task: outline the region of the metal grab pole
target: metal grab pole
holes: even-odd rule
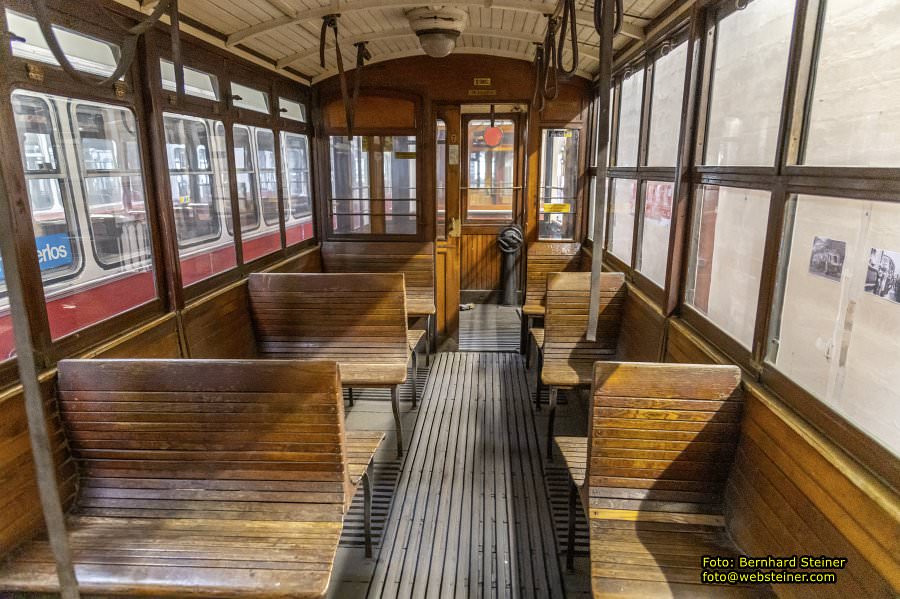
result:
[[[35,466],[39,496],[52,552],[56,561],[61,597],[65,599],[79,599],[79,593],[70,549],[52,454],[52,449],[44,409],[44,399],[41,391],[31,332],[31,327],[26,310],[13,226],[13,210],[7,194],[5,173],[0,163],[0,251],[2,255],[16,345],[18,370],[23,388],[31,448]]]
[[[599,107],[598,126],[598,164],[597,183],[595,187],[595,208],[593,228],[594,236],[589,315],[586,337],[587,341],[596,341],[599,317],[600,279],[605,232],[604,225],[606,212],[608,188],[607,183],[609,156],[610,83],[612,78],[612,54],[614,31],[614,19],[615,7],[613,0],[605,0],[602,4],[602,19],[600,49],[600,60],[598,100]]]

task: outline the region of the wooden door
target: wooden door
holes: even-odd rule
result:
[[[438,339],[458,342],[460,290],[460,241],[461,223],[459,198],[460,188],[460,114],[458,106],[439,107],[435,108],[435,166],[436,245],[437,321]]]

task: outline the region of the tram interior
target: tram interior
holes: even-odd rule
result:
[[[204,597],[900,597],[900,2],[889,0],[496,0],[431,6],[393,0],[83,0],[0,0],[0,492],[0,597],[95,596]]]

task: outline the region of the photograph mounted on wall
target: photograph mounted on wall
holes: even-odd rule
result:
[[[884,298],[896,303],[900,303],[900,252],[871,248],[865,285],[865,292]]]
[[[846,253],[846,242],[817,236],[814,238],[809,267],[809,273],[814,275],[821,276],[836,281],[840,281],[842,274],[844,261]]]

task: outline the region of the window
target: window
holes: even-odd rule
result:
[[[14,357],[16,351],[14,335],[12,325],[12,319],[9,308],[9,302],[5,280],[2,257],[0,257],[0,363]]]
[[[638,163],[638,152],[641,124],[643,90],[645,71],[642,69],[637,72],[625,77],[620,84],[620,96],[618,140],[616,159],[616,167],[636,167]]]
[[[811,101],[804,163],[825,166],[900,167],[900,145],[896,141],[900,136],[900,76],[897,71],[897,58],[900,53],[900,4],[894,0],[828,0]]]
[[[672,215],[674,183],[669,182],[647,181],[644,186],[644,198],[641,222],[640,245],[637,257],[637,270],[660,287],[664,287],[669,254],[669,243]]]
[[[542,136],[539,199],[539,239],[573,239],[577,206],[579,155],[579,129],[544,129]]]
[[[897,367],[897,357],[900,353],[900,247],[900,204],[802,195],[788,202],[786,220],[789,224],[783,237],[779,267],[781,298],[775,305],[767,360],[778,370],[878,440],[896,454],[900,454],[900,371]]]
[[[304,123],[307,122],[306,109],[305,105],[295,101],[281,97],[279,99],[279,112],[281,117],[287,119]]]
[[[417,233],[416,142],[415,136],[376,136],[358,137],[334,136],[330,138],[331,174],[331,204],[330,222],[334,233],[361,234],[413,235]]]
[[[182,283],[185,287],[236,266],[236,255],[231,228],[231,211],[227,161],[225,151],[224,127],[221,122],[172,114],[164,114],[167,161],[181,268]]]
[[[701,184],[696,193],[696,210],[693,220],[692,243],[686,294],[686,301],[746,348],[752,346],[770,201],[770,192]]]
[[[52,338],[57,339],[157,298],[151,259],[151,244],[145,204],[141,158],[134,113],[121,107],[17,90],[12,93],[11,100],[26,180]]]
[[[274,160],[274,135],[270,130],[242,125],[234,125],[233,132],[238,207],[241,226],[241,236],[244,264],[277,250],[281,247]]]
[[[103,77],[107,77],[114,73],[120,56],[120,50],[116,45],[103,41],[54,25],[52,28],[62,49],[72,66],[78,70]],[[58,66],[58,62],[51,52],[36,19],[6,9],[8,30],[23,40],[13,40],[11,45],[13,55],[21,58]]]
[[[635,222],[637,181],[629,179],[614,179],[612,187],[609,222],[610,232],[607,249],[611,253],[627,264],[631,265],[633,250],[633,239]]]
[[[269,98],[268,93],[233,82],[231,84],[232,102],[234,107],[249,110],[266,114],[270,114]]]
[[[310,187],[310,165],[308,136],[287,132],[281,132],[282,171],[283,169],[282,181],[287,245],[292,245],[313,237],[312,208],[312,197]]]
[[[651,103],[647,165],[657,167],[675,167],[676,163],[681,121],[687,56],[687,43],[683,42],[657,58],[654,64]]]
[[[446,187],[447,165],[447,130],[446,123],[442,120],[438,118],[436,129],[436,217],[437,239],[446,239]]]
[[[467,131],[468,155],[467,178],[467,187],[465,195],[465,220],[474,223],[505,223],[512,222],[515,193],[515,146],[516,140],[515,123],[508,119],[495,119],[494,125],[503,134],[494,146],[489,145],[485,139],[485,133],[491,126],[491,121],[486,119],[476,119],[468,122]]]
[[[214,101],[219,101],[219,89],[218,80],[214,75],[188,67],[184,65],[184,82],[186,94]],[[164,59],[160,59],[162,86],[164,90],[176,92],[175,70],[173,62]]]
[[[795,2],[780,0],[752,0],[744,9],[735,11],[721,19],[718,26],[704,164],[738,166],[774,166]]]

